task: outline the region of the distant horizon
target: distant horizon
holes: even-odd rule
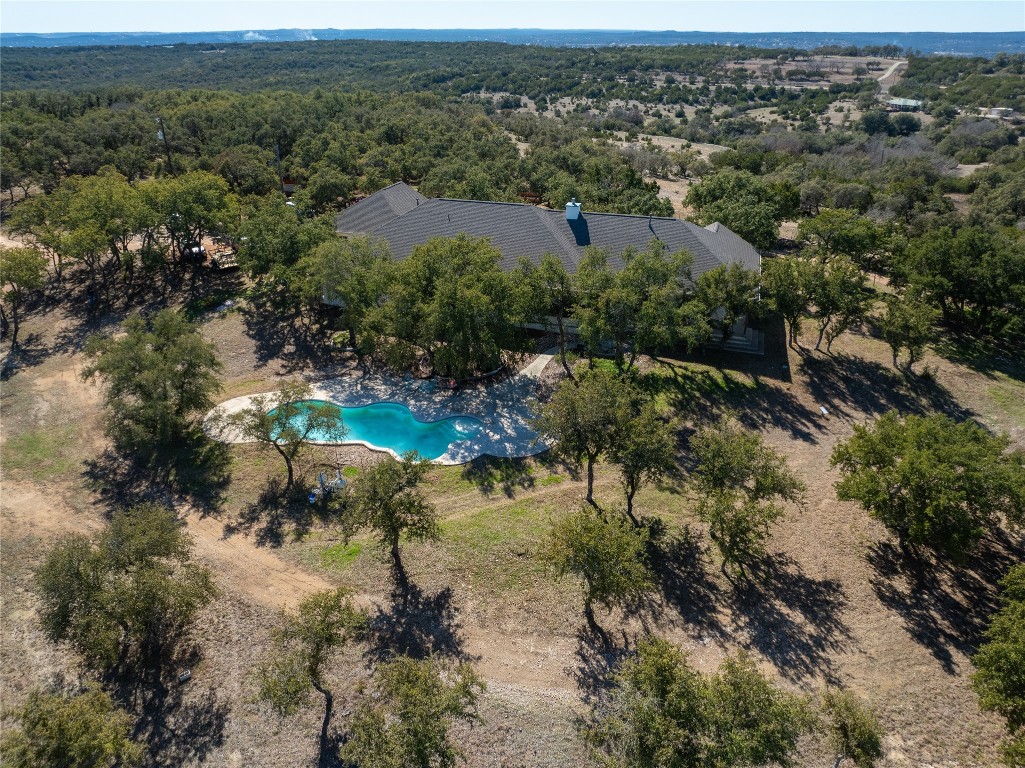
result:
[[[569,48],[648,46],[713,45],[766,49],[877,48],[891,45],[903,52],[945,55],[978,55],[990,57],[1004,53],[1014,54],[1025,50],[1025,32],[931,32],[927,31],[837,32],[792,31],[768,32],[722,32],[691,30],[628,30],[547,29],[539,27],[515,27],[480,29],[459,29],[370,27],[357,29],[291,27],[270,29],[218,30],[167,33],[158,31],[13,33],[0,31],[0,44],[4,49],[25,48],[129,47],[222,46],[356,41],[421,44],[482,43]]]
[[[861,33],[1001,33],[1025,31],[1025,13],[1021,0],[750,0],[552,0],[379,0],[370,3],[351,0],[295,0],[287,4],[262,0],[4,0],[0,32],[15,34],[174,34],[249,31],[330,29],[344,31],[518,30],[527,31],[697,32],[726,34]],[[395,19],[403,19],[403,26],[393,26]],[[922,19],[930,19],[923,30]]]
[[[587,28],[521,27],[511,26],[482,28],[478,27],[329,27],[283,26],[262,28],[250,27],[239,27],[235,29],[212,28],[183,31],[150,29],[128,30],[63,30],[48,32],[31,31],[15,32],[2,31],[3,34],[20,35],[42,35],[121,34],[128,35],[151,34],[211,34],[233,32],[310,31],[365,32],[472,32],[511,31],[557,33],[576,33],[597,32],[620,33],[641,33],[742,35],[779,34],[894,34],[905,35],[928,34],[1004,34],[1024,31],[1020,29],[981,30],[959,30],[955,32],[947,30],[922,28],[906,30],[886,29],[867,31],[844,29],[813,30],[809,29],[769,29],[752,32],[723,29],[695,29]]]

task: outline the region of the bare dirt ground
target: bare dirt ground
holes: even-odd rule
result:
[[[636,139],[637,142],[650,142],[655,146],[667,151],[679,151],[686,148],[694,150],[706,160],[714,153],[728,149],[728,147],[721,145],[697,142],[690,142],[670,136],[639,134]],[[630,140],[628,134],[622,130],[614,133],[620,141],[626,142]]]
[[[856,66],[869,71],[861,77],[871,77],[879,80],[886,87],[893,82],[895,75],[899,76],[898,70],[908,63],[903,60],[886,59],[878,57],[819,56],[814,56],[798,61],[789,61],[781,65],[774,60],[766,59],[751,59],[727,64],[729,70],[743,69],[748,71],[753,82],[760,82],[765,80],[773,68],[779,67],[785,72],[792,70],[813,70],[825,72],[825,78],[807,82],[812,87],[822,87],[834,83],[850,83],[859,78],[853,73]],[[793,81],[781,81],[787,85]]]
[[[266,647],[275,610],[293,605],[306,594],[344,583],[373,614],[374,640],[344,653],[330,673],[337,698],[335,725],[341,728],[370,663],[393,649],[472,661],[488,682],[481,725],[459,731],[471,766],[580,766],[585,759],[573,725],[609,670],[648,630],[667,636],[686,650],[697,668],[712,670],[727,653],[744,648],[784,687],[814,693],[830,681],[850,686],[878,709],[886,732],[887,766],[992,766],[1001,723],[981,713],[967,683],[971,655],[995,598],[994,582],[1012,559],[1022,557],[1021,539],[992,540],[966,567],[908,568],[882,528],[854,505],[835,501],[829,452],[856,424],[893,407],[905,412],[940,410],[1008,433],[1025,447],[1025,371],[1014,360],[951,353],[926,357],[932,378],[906,380],[890,368],[888,348],[866,332],[840,338],[832,356],[808,353],[813,340],[807,327],[802,354],[786,349],[776,334],[764,359],[710,354],[664,368],[668,400],[697,422],[728,411],[782,452],[808,486],[807,502],[776,529],[765,583],[740,590],[722,578],[686,495],[677,487],[647,488],[638,497],[638,509],[691,531],[678,545],[687,554],[660,572],[660,590],[633,612],[598,616],[612,638],[603,646],[584,629],[576,585],[552,580],[535,554],[550,519],[578,503],[584,492],[579,475],[547,460],[437,469],[428,490],[442,517],[442,541],[403,547],[413,591],[400,603],[393,594],[387,565],[371,540],[358,537],[349,547],[326,521],[294,518],[255,503],[268,479],[282,473],[274,457],[241,448],[233,457],[231,482],[216,509],[179,504],[199,557],[213,569],[221,594],[197,626],[193,679],[140,726],[139,735],[153,745],[151,765],[302,765],[315,761],[318,706],[283,721],[254,701],[251,672]],[[16,704],[32,685],[81,674],[71,655],[48,644],[39,631],[30,573],[54,538],[67,531],[94,532],[110,509],[91,468],[104,449],[98,387],[79,378],[81,322],[54,309],[30,315],[22,329],[27,351],[0,389],[3,479],[0,497],[0,566],[3,589],[0,688],[5,704]],[[234,312],[205,320],[203,328],[224,361],[225,397],[262,390],[283,378],[352,364],[261,325],[252,315]],[[315,458],[342,466],[364,467],[374,456],[361,449],[338,449]],[[798,765],[823,765],[830,757],[817,736],[804,742]],[[596,485],[599,500],[611,502],[620,495],[614,471],[602,468]]]
[[[650,177],[658,184],[660,196],[668,198],[674,206],[674,214],[678,217],[685,217],[694,210],[685,204],[685,199],[690,188],[700,180],[692,178],[666,178]],[[636,139],[641,142],[649,142],[654,146],[667,152],[691,149],[695,151],[706,160],[713,154],[728,148],[724,146],[713,144],[687,141],[673,137],[641,134]],[[621,142],[628,143],[630,139],[626,132],[616,132],[616,136]]]
[[[698,183],[697,179],[684,178],[678,179],[670,179],[654,178],[653,180],[658,184],[659,196],[667,198],[672,202],[674,209],[674,215],[678,217],[685,217],[694,212],[693,208],[687,205],[685,201],[691,186]]]

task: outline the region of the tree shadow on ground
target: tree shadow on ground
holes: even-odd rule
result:
[[[850,648],[854,642],[842,614],[848,603],[848,599],[840,583],[831,579],[817,579],[806,576],[796,562],[784,555],[773,555],[752,569],[753,578],[737,584],[733,603],[735,630],[747,636],[746,644],[771,661],[785,678],[796,681],[815,676],[822,676],[831,681],[837,681],[835,655]]]
[[[817,403],[824,406],[835,416],[852,420],[862,419],[864,415],[877,416],[892,410],[905,414],[911,413],[940,412],[958,420],[972,419],[975,414],[961,405],[943,386],[931,378],[915,376],[906,377],[888,366],[858,357],[841,354],[823,358],[806,353],[799,367],[806,378],[808,389]]]
[[[41,312],[61,312],[67,321],[55,335],[39,361],[56,354],[80,352],[91,335],[113,331],[133,311],[149,315],[180,302],[184,302],[183,310],[190,319],[200,319],[202,312],[190,311],[190,308],[214,307],[216,298],[224,298],[241,294],[243,282],[240,275],[209,274],[200,270],[171,269],[138,276],[129,286],[111,286],[93,293],[94,301],[88,299],[93,286],[82,270],[68,270],[60,286],[51,284],[41,303]]]
[[[159,502],[166,506],[173,506],[173,493],[165,486],[158,485],[154,481],[152,472],[136,463],[133,459],[122,455],[108,447],[99,456],[84,461],[83,477],[88,487],[99,495],[98,503],[111,509],[122,508],[130,508],[146,502]]]
[[[230,710],[227,704],[220,701],[215,687],[211,686],[191,693],[187,698],[175,690],[147,701],[136,724],[135,738],[148,746],[146,764],[156,766],[179,766],[187,764],[202,764],[211,751],[222,746]]]
[[[656,586],[664,604],[682,618],[689,627],[703,634],[723,635],[719,606],[723,596],[719,587],[706,571],[704,560],[704,548],[688,525],[671,533],[664,531],[658,535],[653,532],[648,554]]]
[[[77,353],[83,350],[88,339],[93,335],[113,332],[124,319],[125,315],[108,313],[101,315],[86,315],[77,319],[74,323],[64,326],[55,334],[48,350],[48,355],[71,354]]]
[[[536,456],[525,458],[501,458],[490,456],[481,456],[464,465],[461,471],[462,479],[475,485],[482,494],[489,497],[500,491],[507,498],[513,499],[519,491],[532,490],[545,479],[536,477],[535,469],[540,468],[552,474],[564,473],[575,480],[579,479],[579,468],[558,458],[550,450]]]
[[[508,498],[515,498],[516,492],[534,488],[537,483],[531,465],[522,459],[510,458],[500,458],[489,456],[481,456],[462,466],[461,477],[465,480],[474,484],[483,495],[490,497],[498,490]]]
[[[44,362],[51,354],[50,349],[43,344],[41,333],[35,332],[27,334],[22,331],[16,344],[10,346],[0,365],[0,381],[9,381],[20,369],[32,368]]]
[[[255,343],[256,357],[261,365],[277,362],[281,363],[282,373],[289,374],[308,369],[324,369],[338,364],[337,353],[329,342],[328,335],[319,317],[311,319],[304,316],[299,312],[282,304],[280,298],[272,292],[263,291],[252,294],[248,303],[240,309],[246,333]]]
[[[868,552],[867,561],[876,570],[871,582],[876,595],[885,606],[900,616],[909,635],[937,659],[948,674],[958,674],[961,664],[954,654],[973,655],[992,614],[998,607],[998,582],[1010,567],[1025,560],[1025,542],[1012,540],[1001,530],[983,541],[964,563],[953,563],[932,557],[910,555],[890,541],[878,543]]]
[[[190,319],[199,319],[203,312],[189,309],[211,309],[223,299],[242,294],[244,281],[240,273],[220,273],[199,267],[191,268],[168,264],[166,269],[137,270],[131,281],[122,280],[117,270],[102,268],[92,277],[83,266],[65,265],[62,279],[58,281],[52,277],[43,290],[32,296],[21,309],[22,322],[43,316],[50,326],[58,328],[46,346],[40,332],[21,337],[16,348],[9,349],[0,368],[0,380],[8,380],[21,369],[38,366],[54,355],[79,353],[91,335],[113,331],[130,313],[137,312],[147,315],[182,302],[183,310]]]
[[[114,695],[136,718],[132,736],[135,741],[146,745],[145,766],[177,766],[189,763],[202,763],[212,750],[222,745],[230,707],[219,700],[215,686],[204,688],[192,678],[182,682],[179,677],[182,672],[194,670],[203,658],[199,647],[187,637],[176,632],[163,638],[163,652],[156,662],[147,663],[140,659],[134,658],[106,676],[104,681]]]
[[[1021,382],[1025,381],[1025,361],[1021,358],[1020,339],[1004,341],[991,339],[982,339],[962,334],[947,332],[932,346],[936,354],[948,360],[965,366],[990,377],[1001,374]]]
[[[454,660],[470,661],[460,635],[462,625],[453,602],[453,591],[448,587],[428,596],[414,583],[406,579],[391,593],[388,604],[375,607],[369,622],[367,656],[376,662],[384,661],[399,653],[421,660],[432,655]]]
[[[660,359],[665,375],[643,377],[640,386],[652,396],[661,396],[677,412],[689,416],[699,423],[715,421],[730,413],[744,426],[751,429],[777,428],[790,433],[795,439],[815,443],[825,429],[818,414],[801,403],[793,393],[774,384],[757,372],[749,373],[750,378],[726,369],[710,369],[708,360],[698,360],[702,368]]]
[[[309,486],[299,478],[289,490],[280,477],[271,476],[266,481],[256,500],[246,505],[235,517],[224,525],[224,537],[240,534],[255,536],[256,545],[278,548],[290,538],[295,541],[302,540],[311,530],[316,521],[327,522],[336,516],[330,507],[319,501],[313,504],[309,503]]]
[[[635,648],[624,630],[613,631],[600,627],[593,627],[584,622],[577,632],[577,647],[575,653],[575,665],[567,671],[574,680],[586,703],[592,703],[613,687],[613,674],[622,661],[633,653]]]
[[[116,507],[130,507],[143,502],[159,500],[173,506],[175,500],[180,500],[202,511],[211,511],[219,508],[223,500],[223,494],[230,481],[230,454],[226,446],[201,435],[193,435],[174,449],[157,451],[146,459],[126,456],[109,447],[97,457],[85,461],[83,475],[89,487],[99,494],[101,502]]]

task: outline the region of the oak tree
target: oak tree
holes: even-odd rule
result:
[[[284,383],[276,393],[251,397],[249,407],[227,414],[218,416],[218,420],[227,430],[244,439],[254,441],[265,447],[271,447],[279,454],[285,463],[287,473],[286,490],[292,489],[295,477],[295,464],[301,455],[315,442],[341,442],[348,433],[339,408],[333,404],[312,399],[313,391],[309,383],[299,380]]]
[[[734,566],[742,576],[746,576],[746,566],[764,557],[766,540],[772,527],[785,513],[785,502],[799,503],[803,500],[804,486],[788,467],[784,457],[765,444],[760,435],[744,430],[733,421],[724,420],[718,424],[698,431],[691,439],[691,446],[696,462],[695,485],[699,495],[697,513],[709,526],[709,535],[723,560],[722,567]]]
[[[905,291],[899,294],[888,296],[885,300],[885,312],[879,320],[884,339],[891,348],[894,367],[899,368],[899,355],[904,349],[907,353],[907,360],[904,367],[908,373],[912,372],[914,364],[921,359],[927,344],[935,338],[934,325],[937,313],[933,307],[913,291]]]
[[[196,415],[212,407],[212,395],[221,388],[216,375],[221,367],[213,345],[203,339],[197,327],[178,312],[166,308],[147,319],[138,313],[125,319],[122,336],[91,336],[84,349],[90,361],[83,371],[83,378],[99,376],[103,379],[106,431],[120,449],[147,457],[194,437]]]
[[[627,604],[641,597],[651,587],[651,574],[646,555],[648,536],[646,529],[636,527],[618,513],[607,516],[600,511],[585,505],[575,512],[556,521],[547,536],[541,549],[544,560],[559,577],[572,575],[583,581],[584,597],[584,614],[589,626],[599,634],[603,634],[594,616],[594,605],[599,604],[607,609]]]
[[[1012,525],[1025,524],[1025,452],[1007,450],[1011,442],[1006,435],[994,436],[970,420],[958,423],[943,415],[920,416],[910,415],[903,419],[893,410],[868,425],[854,425],[854,434],[834,449],[830,463],[840,468],[841,478],[836,484],[838,499],[857,501],[896,535],[902,548],[925,546],[955,558],[963,557],[986,532],[997,526],[1003,517]]]
[[[594,466],[601,456],[610,454],[622,436],[633,413],[638,393],[628,379],[611,370],[601,367],[589,370],[576,381],[563,381],[548,402],[541,407],[540,413],[533,423],[536,431],[553,444],[553,450],[561,457],[576,464],[586,464],[587,480],[586,500],[593,505]]]
[[[782,256],[765,260],[762,265],[761,286],[766,295],[769,306],[783,318],[787,326],[788,346],[798,345],[802,318],[809,312],[811,303],[811,282],[813,275],[814,263],[807,258]]]
[[[1011,568],[1001,581],[1000,608],[991,618],[982,643],[972,661],[976,668],[971,681],[983,710],[996,712],[1005,718],[1009,736],[1002,746],[1005,762],[1013,768],[1025,765],[1025,644],[1025,565],[1018,565]]]
[[[399,547],[401,540],[439,540],[441,531],[436,510],[419,487],[430,470],[430,462],[419,458],[415,452],[409,452],[400,461],[388,456],[361,474],[347,498],[345,524],[347,535],[364,528],[369,528],[377,534],[379,541],[391,557],[396,577],[403,584],[406,578]]]
[[[7,286],[7,290],[3,292],[0,304],[0,316],[6,329],[7,319],[3,309],[4,305],[11,307],[11,323],[13,327],[11,340],[12,346],[17,344],[17,339],[20,326],[20,317],[19,310],[32,292],[40,290],[46,283],[46,258],[37,249],[29,247],[19,247],[11,248],[0,246],[0,287]]]
[[[9,713],[21,728],[8,730],[0,741],[0,751],[4,764],[12,768],[48,768],[55,765],[64,768],[107,768],[112,765],[129,767],[141,762],[144,748],[130,739],[134,720],[129,714],[115,705],[110,696],[94,683],[78,694],[65,695],[34,690],[30,692],[26,702]]]
[[[884,755],[882,747],[882,731],[875,713],[870,709],[850,691],[829,688],[825,693],[822,701],[826,730],[830,745],[836,756],[834,768],[838,768],[846,760],[850,760],[858,768],[872,768]]]
[[[625,422],[623,430],[611,448],[610,460],[619,467],[626,501],[626,515],[636,524],[640,524],[633,512],[633,503],[636,493],[644,483],[659,483],[676,468],[676,423],[662,414],[653,401],[646,401],[637,408],[634,415]]]
[[[595,706],[585,735],[600,765],[640,768],[705,768],[709,766],[736,768],[765,764],[792,765],[798,739],[813,727],[814,719],[805,699],[772,686],[747,655],[728,656],[717,672],[706,675],[691,667],[684,653],[664,639],[650,638],[639,641],[636,655],[622,662],[613,678],[613,687]]]
[[[47,637],[55,642],[66,642],[75,647],[92,666],[105,670],[117,669],[123,663],[135,661],[158,672],[163,657],[192,622],[196,615],[216,594],[210,571],[192,561],[192,542],[173,510],[152,503],[115,513],[107,527],[92,538],[76,533],[63,536],[46,556],[34,577],[41,602],[41,623]]]
[[[307,703],[310,690],[314,689],[324,697],[325,707],[320,736],[320,752],[323,759],[329,740],[329,729],[334,697],[325,680],[325,669],[334,651],[362,634],[367,624],[367,615],[354,606],[346,589],[339,589],[312,594],[304,598],[294,612],[282,612],[277,625],[273,630],[271,649],[257,671],[258,697],[268,702],[281,715],[293,714]]]
[[[416,660],[406,656],[398,656],[379,665],[373,673],[371,694],[364,697],[353,713],[348,739],[342,750],[342,759],[365,768],[452,768],[463,755],[449,732],[457,721],[472,724],[480,720],[476,710],[478,701],[485,688],[485,683],[469,664],[464,663],[452,668],[445,668],[434,658]]]

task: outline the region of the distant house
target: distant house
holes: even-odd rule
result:
[[[608,255],[610,265],[615,271],[623,267],[622,254],[629,248],[642,250],[656,237],[672,252],[687,250],[693,257],[692,274],[694,278],[721,265],[739,264],[748,269],[760,271],[761,256],[751,244],[718,222],[705,227],[676,218],[584,212],[575,200],[567,204],[565,212],[525,204],[424,197],[401,181],[383,189],[344,210],[336,217],[336,230],[343,235],[369,235],[386,240],[395,259],[407,259],[415,246],[438,236],[451,237],[463,233],[476,237],[487,237],[500,252],[502,269],[512,270],[522,256],[539,263],[545,253],[556,254],[570,274],[576,272],[588,246],[601,247]],[[738,351],[760,352],[763,347],[761,336],[741,322],[727,346]]]
[[[891,98],[886,103],[891,110],[898,111],[917,111],[921,109],[923,105],[922,101],[913,99],[895,98]]]

